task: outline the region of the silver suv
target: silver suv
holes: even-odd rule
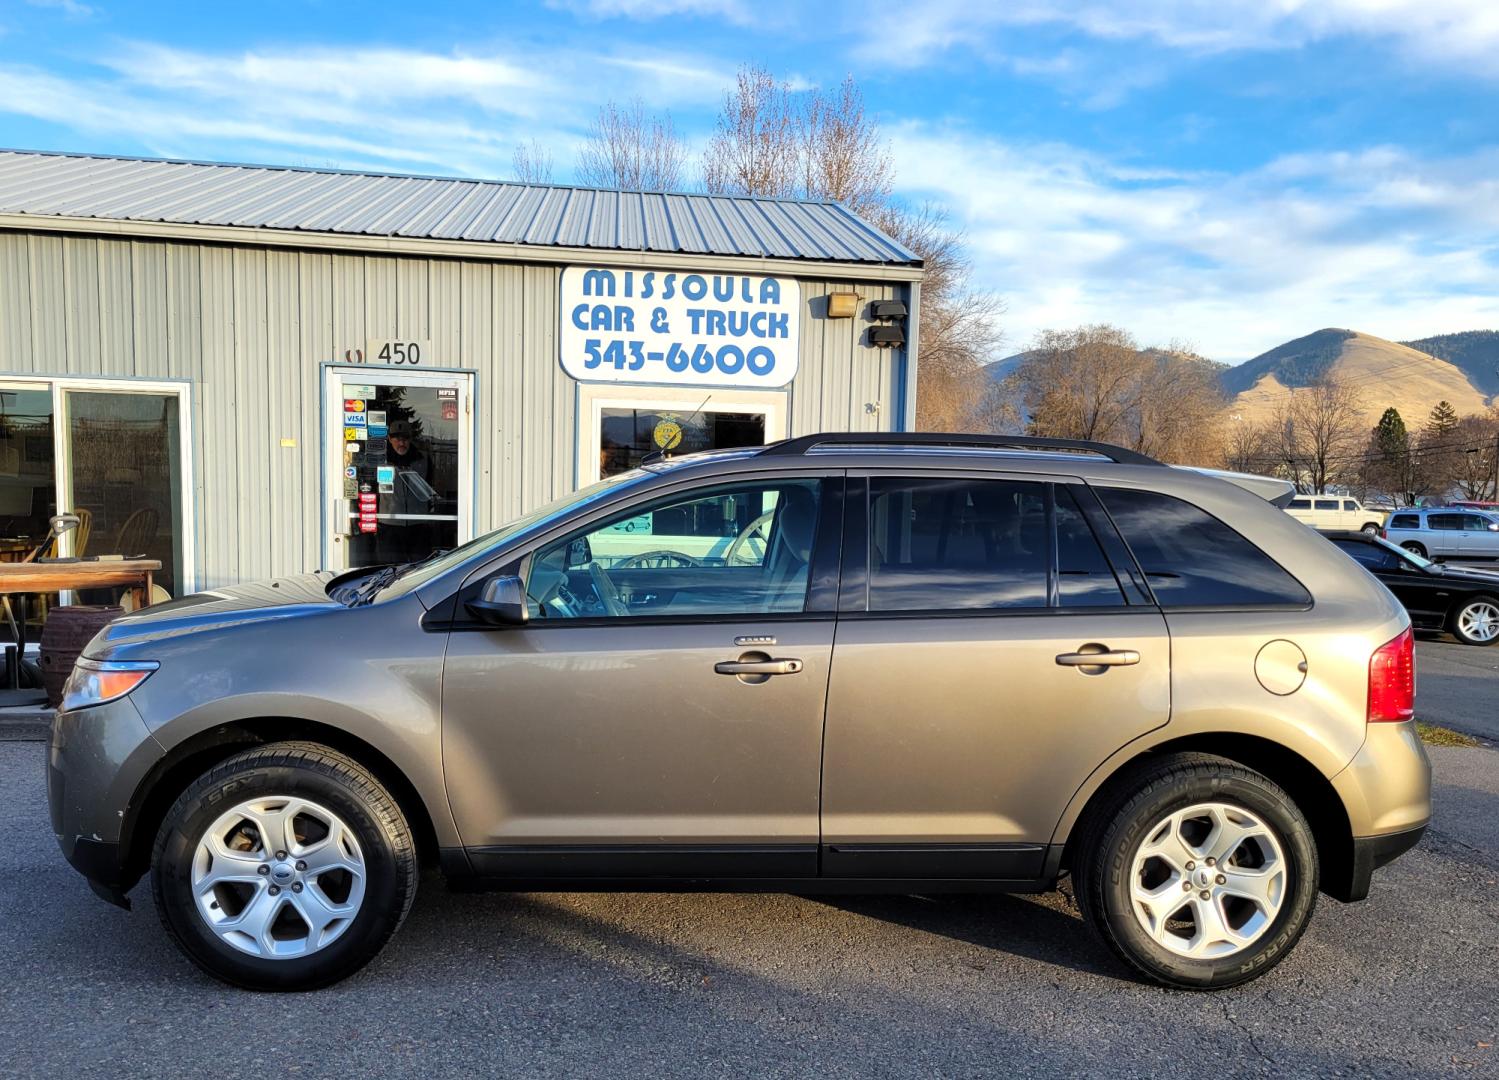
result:
[[[1373,870],[1414,845],[1429,819],[1429,765],[1412,723],[1414,679],[1410,619],[1388,591],[1336,547],[1243,486],[1099,444],[1005,437],[821,435],[643,464],[420,564],[305,576],[206,592],[117,620],[87,647],[53,726],[49,775],[52,821],[64,854],[102,896],[119,904],[146,873],[167,931],[204,970],[247,988],[304,989],[329,984],[367,963],[403,922],[425,858],[465,887],[834,891],[1047,890],[1069,873],[1086,920],[1134,971],[1174,987],[1219,988],[1253,979],[1283,958],[1305,929],[1319,890],[1346,902],[1366,896]]]
[[[1448,508],[1444,509],[1413,509],[1396,511],[1390,516],[1385,531],[1387,539],[1420,556],[1438,560],[1453,559],[1499,559],[1499,516],[1475,510]]]

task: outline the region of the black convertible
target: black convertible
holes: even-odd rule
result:
[[[1490,645],[1499,639],[1499,571],[1446,564],[1439,565],[1376,536],[1353,531],[1324,534],[1385,584],[1407,609],[1416,628],[1447,630],[1467,645]]]

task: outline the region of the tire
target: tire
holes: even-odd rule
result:
[[[1376,522],[1367,522],[1361,527],[1361,531],[1367,535],[1378,536],[1382,527]]]
[[[1215,990],[1242,984],[1265,974],[1293,948],[1308,924],[1317,897],[1319,865],[1311,826],[1289,795],[1266,777],[1226,758],[1193,753],[1161,755],[1121,779],[1084,824],[1073,866],[1077,899],[1083,914],[1108,947],[1131,968],[1150,981],[1180,989]],[[1193,817],[1204,806],[1216,806],[1231,825],[1253,822],[1262,832],[1239,841],[1222,863],[1199,861],[1213,846],[1214,833],[1200,833],[1209,816]],[[1182,866],[1175,877],[1162,877],[1167,861],[1144,854],[1171,847],[1170,835],[1202,841],[1190,872]],[[1278,906],[1252,903],[1235,894],[1241,882],[1270,895],[1279,881]],[[1137,901],[1133,886],[1137,878],[1160,899],[1148,905],[1160,914],[1152,933],[1146,904]],[[1176,885],[1185,878],[1193,886],[1176,894]],[[1186,844],[1178,850],[1190,858],[1195,850]],[[1178,825],[1162,830],[1179,817]]]
[[[1470,597],[1454,606],[1449,621],[1449,630],[1463,644],[1475,646],[1490,646],[1499,640],[1499,598],[1483,595]]]
[[[413,835],[397,803],[372,775],[353,760],[325,746],[308,742],[281,742],[261,746],[226,759],[192,783],[169,810],[156,836],[152,859],[152,887],[158,915],[175,943],[205,972],[234,985],[255,990],[309,990],[327,986],[356,972],[379,952],[404,921],[416,893],[419,870]],[[283,857],[260,838],[290,835]],[[208,836],[223,830],[217,843]]]
[[[1412,541],[1401,544],[1402,548],[1423,558],[1427,556],[1427,551],[1423,545],[1416,542]]]

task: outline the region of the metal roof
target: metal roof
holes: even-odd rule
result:
[[[0,213],[42,216],[304,231],[325,233],[557,247],[918,266],[918,257],[837,202],[627,191],[443,177],[374,174],[333,170],[0,150]]]

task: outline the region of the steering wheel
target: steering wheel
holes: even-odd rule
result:
[[[614,569],[659,568],[685,568],[703,566],[702,561],[689,555],[665,549],[660,549],[640,553],[629,557],[616,565]]]
[[[589,562],[588,569],[595,591],[608,614],[617,617],[630,615],[629,609],[622,599],[616,587],[598,561]]]
[[[775,513],[773,509],[761,515],[752,521],[738,534],[725,553],[724,560],[725,565],[758,565],[764,556],[764,545],[768,538],[768,530]],[[758,540],[762,546],[758,555],[748,547],[750,540]],[[749,557],[742,562],[736,561],[740,555],[742,547],[748,551]],[[766,530],[765,534],[755,535],[762,528]]]

